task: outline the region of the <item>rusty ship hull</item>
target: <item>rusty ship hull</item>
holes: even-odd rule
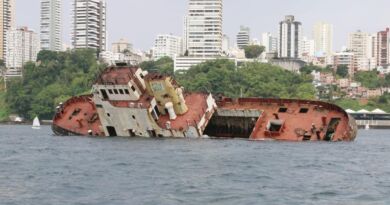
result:
[[[252,140],[309,141],[353,141],[357,134],[357,127],[354,119],[341,108],[332,104],[316,101],[285,99],[243,98],[236,99],[221,97],[215,97],[211,94],[201,93],[188,93],[169,76],[148,73],[139,68],[129,67],[110,67],[105,70],[93,85],[93,94],[84,96],[73,97],[66,102],[58,106],[53,121],[52,129],[56,135],[67,136],[72,135],[87,136],[158,137],[193,138],[211,137],[216,138],[242,138]]]

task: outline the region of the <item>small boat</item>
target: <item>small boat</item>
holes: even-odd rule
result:
[[[41,127],[40,122],[38,117],[35,117],[33,121],[33,123],[32,128],[35,129],[40,129]]]
[[[365,125],[365,130],[370,130],[370,125],[368,124]]]

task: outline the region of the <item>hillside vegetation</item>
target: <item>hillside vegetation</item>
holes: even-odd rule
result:
[[[9,108],[9,112],[19,114],[27,119],[31,119],[38,115],[42,119],[51,119],[54,113],[54,109],[58,103],[64,101],[72,96],[78,95],[82,93],[89,92],[93,81],[102,68],[97,62],[96,51],[91,49],[60,52],[42,51],[39,53],[37,63],[33,62],[27,63],[24,68],[24,79],[16,78],[8,82],[8,89],[5,95],[5,102]]]

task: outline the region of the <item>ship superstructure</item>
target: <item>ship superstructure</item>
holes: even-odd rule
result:
[[[322,102],[314,101],[250,98],[231,99],[221,96],[215,97],[209,93],[201,93],[187,92],[170,76],[154,73],[149,73],[137,67],[118,66],[106,68],[93,84],[92,95],[75,97],[58,106],[53,125],[53,131],[59,135],[111,136],[134,137],[165,137],[188,138],[200,138],[205,136],[223,138],[244,138],[256,140],[322,141],[351,141],[355,139],[357,130],[355,121],[342,109],[337,106]]]

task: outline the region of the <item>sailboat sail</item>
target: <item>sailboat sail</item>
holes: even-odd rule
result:
[[[35,117],[35,118],[33,122],[33,128],[35,129],[39,129],[40,127],[40,122],[38,117]]]

